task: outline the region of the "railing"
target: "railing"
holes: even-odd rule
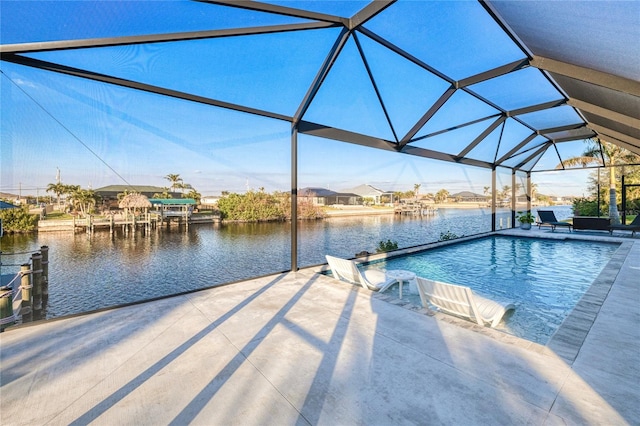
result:
[[[20,266],[20,271],[13,277],[9,283],[0,287],[0,331],[13,324],[25,320],[31,320],[34,316],[39,318],[48,300],[48,246],[41,246],[40,251],[34,252],[0,253],[0,264],[7,266]],[[1,256],[14,256],[31,253],[30,261],[19,265],[15,264],[2,264]],[[15,285],[20,277],[20,285],[15,287]]]

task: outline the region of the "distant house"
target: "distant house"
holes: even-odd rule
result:
[[[183,217],[187,218],[190,217],[196,204],[195,199],[181,198],[161,199],[155,198],[157,199],[149,199],[152,205],[152,209],[151,212],[158,214],[163,218],[170,217]]]
[[[202,196],[200,200],[200,205],[207,206],[215,206],[218,204],[218,200],[222,197],[218,196]]]
[[[14,209],[19,207],[13,204],[0,200],[0,210],[9,209]]]
[[[458,193],[449,195],[449,198],[454,200],[458,202],[466,202],[481,203],[486,202],[489,200],[488,196],[481,194],[474,193],[469,191],[463,191]]]
[[[351,193],[356,194],[363,198],[373,198],[375,204],[381,204],[384,197],[389,203],[393,202],[393,192],[387,192],[380,189],[374,187],[368,184],[363,184],[353,188],[343,190],[346,193]]]
[[[166,189],[162,187],[143,185],[110,185],[101,188],[95,189],[94,193],[100,197],[105,208],[117,208],[118,195],[127,192],[135,192],[140,193],[150,199],[156,194],[162,195]],[[168,192],[168,194],[171,198],[182,199],[182,193],[178,192]]]
[[[104,200],[117,200],[118,194],[124,193],[125,191],[132,192],[137,192],[151,199],[156,194],[163,194],[166,189],[162,187],[143,185],[110,185],[101,188],[95,189],[94,193],[100,196]],[[168,195],[172,198],[182,198],[182,193],[178,192],[168,192]]]
[[[320,206],[327,205],[325,206],[334,205],[362,205],[364,198],[354,193],[335,192],[328,189],[307,187],[298,190],[298,199],[309,201],[315,205]]]

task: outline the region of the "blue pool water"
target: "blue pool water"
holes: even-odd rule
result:
[[[432,249],[415,254],[371,263],[364,268],[402,269],[414,272],[419,276],[445,282],[469,286],[477,293],[487,297],[511,300],[516,304],[516,310],[501,323],[497,328],[516,336],[545,345],[608,262],[619,245],[569,240],[564,241],[533,238],[516,238],[504,236],[492,236]],[[420,296],[411,293],[405,284],[402,298],[420,306]],[[389,292],[398,294],[398,286],[392,286]]]

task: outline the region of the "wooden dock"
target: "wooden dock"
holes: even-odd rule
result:
[[[84,218],[76,218],[64,220],[41,220],[38,224],[38,232],[55,231],[75,231],[91,233],[100,229],[108,229],[111,233],[120,228],[125,232],[138,229],[150,230],[164,224],[168,226],[179,225],[187,225],[198,223],[220,223],[220,216],[216,215],[196,216],[194,215],[187,217],[183,215],[165,215],[162,217],[154,212],[140,215],[112,215],[108,217],[97,217],[91,216]]]
[[[38,226],[38,231],[58,231],[65,230],[82,231],[90,233],[97,229],[103,229],[108,228],[112,234],[116,228],[121,227],[124,231],[133,230],[139,227],[146,229],[156,228],[159,219],[158,215],[148,214],[142,215],[112,215],[108,217],[103,217],[97,218],[93,216],[88,216],[84,218],[74,218],[66,220],[39,221]]]
[[[426,206],[419,203],[413,204],[399,204],[394,207],[394,213],[402,215],[427,216],[434,216],[438,209],[431,206]]]

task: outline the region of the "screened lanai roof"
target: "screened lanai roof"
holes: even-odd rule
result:
[[[502,166],[525,171],[548,170],[583,152],[586,138],[597,137],[640,154],[640,2],[630,1],[489,1],[485,2],[463,1],[137,1],[22,1],[2,2],[0,32],[3,75],[8,65],[34,68],[142,91],[290,122],[296,132],[420,156],[490,168]]]

